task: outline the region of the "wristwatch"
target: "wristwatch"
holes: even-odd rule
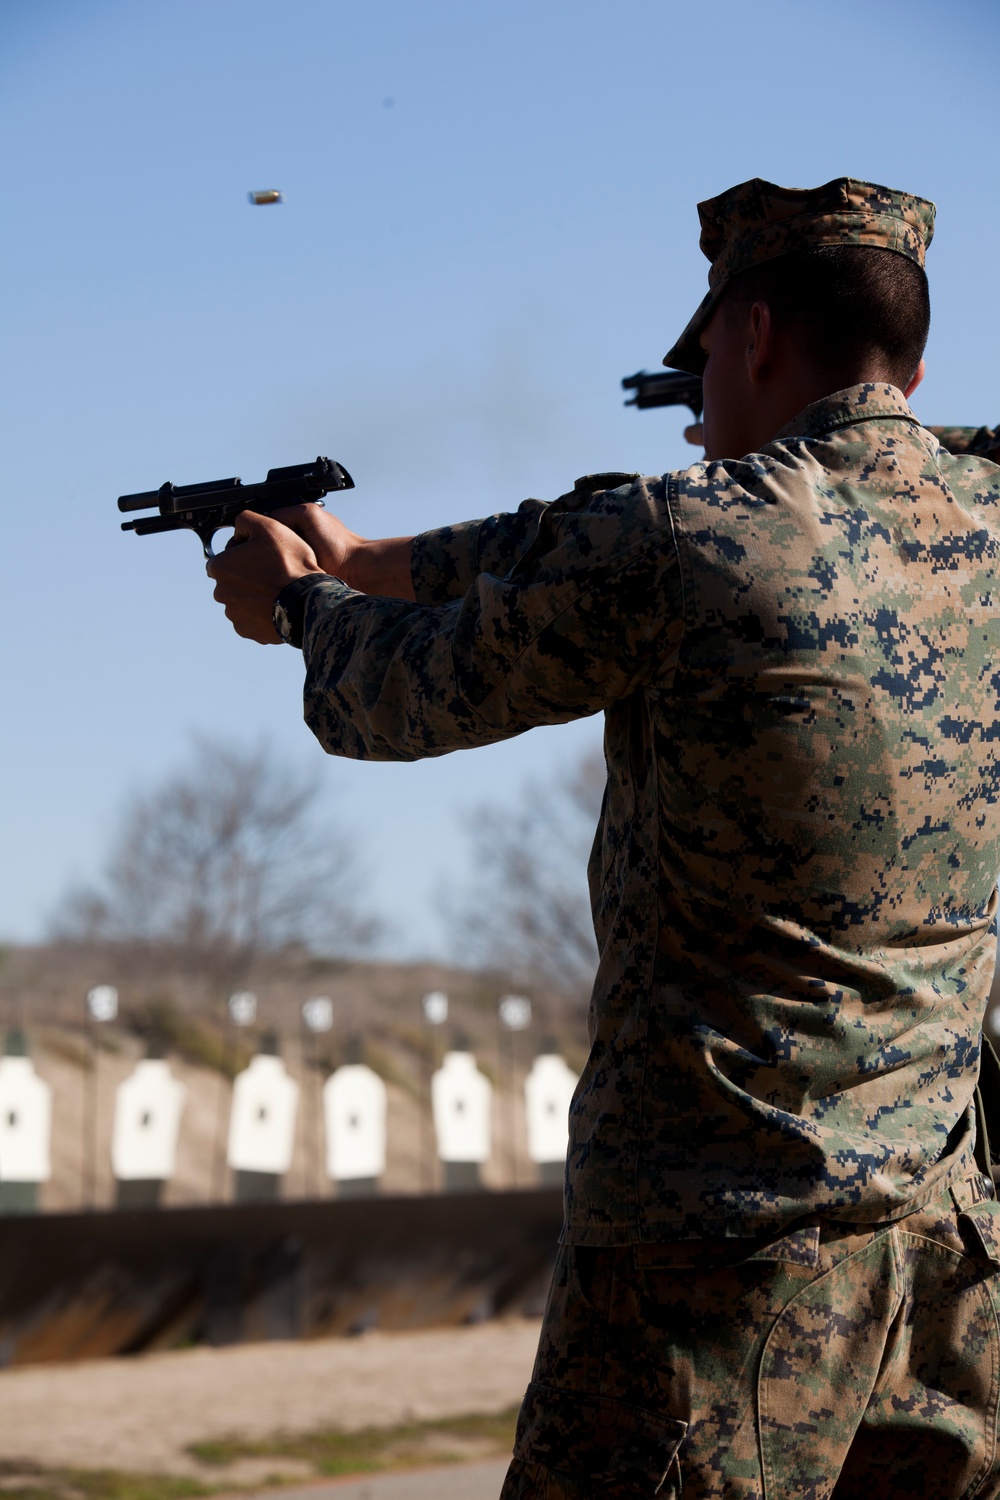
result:
[[[284,642],[298,649],[302,648],[306,598],[311,587],[326,574],[320,573],[308,573],[294,580],[279,593],[273,606],[272,619],[276,631]]]

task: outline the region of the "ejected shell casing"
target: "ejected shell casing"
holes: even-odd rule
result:
[[[283,202],[283,195],[281,191],[276,189],[265,189],[248,192],[248,201],[254,205],[263,205]]]

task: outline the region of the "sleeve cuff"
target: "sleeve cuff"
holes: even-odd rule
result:
[[[309,594],[320,585],[333,584],[337,586],[337,591],[350,592],[347,586],[338,579],[323,573],[317,572],[303,575],[284,587],[276,598],[273,610],[273,619],[276,631],[286,643],[301,650],[303,643],[306,603]]]

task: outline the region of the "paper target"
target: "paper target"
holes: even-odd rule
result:
[[[113,1174],[120,1181],[149,1180],[169,1181],[175,1171],[177,1142],[186,1089],[173,1075],[167,1062],[158,1058],[139,1061],[132,1073],[116,1089],[111,1151]]]
[[[326,1081],[322,1092],[325,1122],[327,1173],[335,1181],[380,1178],[385,1171],[387,1094],[384,1082],[372,1069],[362,1064],[348,1064],[337,1069]]]
[[[50,1151],[52,1093],[50,1086],[38,1076],[30,1058],[22,1056],[5,1056],[0,1059],[0,1181],[36,1183],[48,1180],[51,1174]]]
[[[578,1081],[576,1076],[561,1057],[554,1053],[537,1056],[525,1081],[525,1097],[528,1153],[531,1160],[539,1164],[565,1161],[568,1143],[568,1111]]]
[[[452,1051],[445,1054],[442,1065],[431,1080],[432,1108],[439,1158],[444,1162],[486,1162],[490,1158],[492,1089],[490,1082],[477,1068],[473,1054],[466,1052]]]
[[[281,1058],[259,1053],[235,1079],[229,1133],[227,1159],[234,1170],[283,1174],[290,1168],[293,1150],[299,1085],[287,1074]]]

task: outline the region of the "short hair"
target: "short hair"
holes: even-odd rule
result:
[[[794,324],[804,342],[806,353],[820,368],[845,374],[868,371],[903,389],[915,373],[926,344],[930,321],[930,301],[926,272],[915,261],[897,251],[865,246],[823,246],[793,252],[759,264],[733,277],[722,299],[728,312],[747,310],[756,301],[766,302],[777,322]]]

